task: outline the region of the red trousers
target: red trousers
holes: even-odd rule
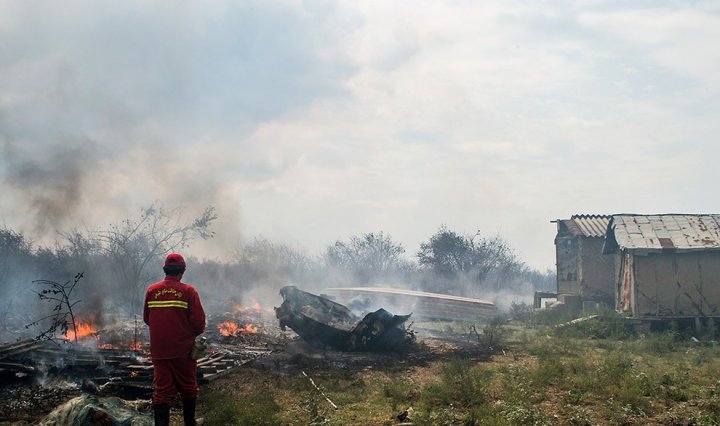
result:
[[[163,405],[171,406],[179,392],[183,400],[192,399],[198,397],[199,389],[196,379],[197,361],[189,358],[175,358],[173,359],[165,359],[153,360],[154,373],[152,406]]]

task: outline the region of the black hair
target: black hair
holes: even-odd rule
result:
[[[164,266],[163,269],[166,275],[172,276],[176,276],[181,274],[185,272],[186,268],[183,266],[172,265],[170,266]]]

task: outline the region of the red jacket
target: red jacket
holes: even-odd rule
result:
[[[198,293],[192,286],[180,282],[176,277],[166,276],[164,280],[151,285],[146,292],[144,307],[144,320],[150,329],[151,355],[153,359],[167,359],[188,357],[192,348],[195,338],[205,330],[205,314]]]

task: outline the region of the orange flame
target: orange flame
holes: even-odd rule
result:
[[[87,322],[79,321],[76,323],[76,327],[73,329],[72,325],[69,325],[66,335],[67,339],[71,340],[75,340],[84,338],[89,337],[94,337],[95,339],[99,339],[99,336],[93,320]]]
[[[227,321],[222,323],[218,324],[218,331],[221,335],[226,336],[233,336],[237,335],[240,331],[240,327],[234,322]]]
[[[230,321],[228,321],[218,324],[217,328],[219,333],[224,336],[236,336],[243,333],[248,333],[252,334],[257,333],[258,329],[251,324],[245,324],[242,328],[235,323]]]

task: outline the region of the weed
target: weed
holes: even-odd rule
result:
[[[280,408],[275,402],[271,394],[265,391],[259,390],[246,396],[241,400],[237,400],[226,394],[218,392],[203,393],[202,396],[206,409],[205,417],[208,424],[217,425],[234,425],[265,426],[278,425],[282,424],[278,416]]]
[[[562,362],[556,358],[544,358],[539,361],[538,367],[532,372],[532,380],[538,385],[544,386],[552,383],[558,378],[562,377],[564,373],[564,368]]]
[[[601,386],[605,386],[620,383],[624,380],[626,374],[628,374],[633,369],[633,361],[627,353],[617,351],[610,354],[605,358],[597,370],[596,375],[598,382]]]
[[[569,413],[568,423],[573,426],[591,426],[597,423],[593,419],[589,410],[583,407],[578,407],[573,404],[569,404],[566,409]]]
[[[494,426],[513,426],[506,418],[502,411],[497,408],[501,405],[498,405],[490,403],[486,403],[471,408],[467,419],[466,424],[471,425]]]
[[[507,374],[503,376],[504,400],[514,404],[525,403],[532,400],[535,392],[535,387],[528,369],[527,367],[510,367]]]
[[[329,424],[329,420],[326,416],[326,410],[322,408],[322,404],[321,397],[315,392],[308,392],[303,400],[302,407],[304,411],[308,414],[309,420],[308,426],[320,426]]]
[[[569,405],[576,405],[583,404],[586,400],[587,392],[581,389],[570,389],[563,397],[564,402]]]
[[[506,326],[506,320],[500,316],[494,316],[489,322],[485,324],[482,330],[482,333],[478,333],[476,324],[471,325],[468,333],[468,337],[473,340],[477,341],[477,345],[481,352],[493,353],[502,351],[505,347],[509,331]]]
[[[413,425],[424,426],[453,425],[459,424],[460,419],[454,407],[452,405],[445,407],[441,407],[429,408],[425,410],[418,411],[413,419]]]
[[[532,425],[536,426],[551,425],[552,423],[548,420],[546,415],[537,407],[529,404],[522,404],[509,407],[503,410],[503,414],[510,424],[515,425]]]
[[[413,386],[409,386],[406,381],[399,379],[394,379],[383,386],[383,393],[386,398],[390,399],[391,405],[393,410],[396,410],[399,406],[407,404],[411,400],[415,393],[415,390]]]
[[[680,333],[671,330],[666,332],[658,333],[654,333],[644,336],[644,338],[639,341],[640,351],[647,353],[658,354],[666,354],[675,351],[680,340]]]
[[[537,357],[539,360],[559,357],[561,355],[561,351],[559,347],[554,342],[549,339],[544,338],[540,338],[533,344],[528,349],[528,353],[532,355]]]
[[[659,393],[659,388],[658,384],[653,381],[646,373],[642,372],[636,376],[637,384],[643,396],[654,397]]]
[[[686,402],[690,399],[687,393],[684,389],[677,387],[670,387],[666,389],[666,395],[668,399],[679,402]]]
[[[610,413],[610,418],[615,424],[628,425],[636,424],[632,420],[639,416],[644,417],[645,414],[639,407],[627,404],[624,404],[611,397],[607,400],[606,405]]]
[[[632,376],[625,376],[623,380],[619,382],[617,388],[614,393],[616,401],[624,406],[630,407],[634,410],[645,408],[647,404],[644,398],[644,392],[638,380]]]

